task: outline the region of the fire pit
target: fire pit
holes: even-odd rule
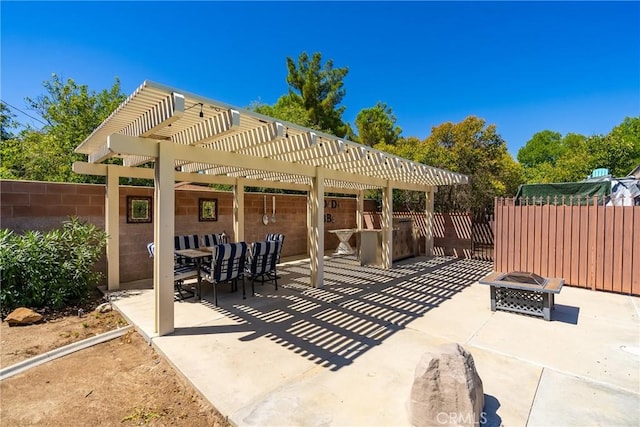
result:
[[[536,274],[527,272],[514,272],[504,273],[495,271],[478,282],[490,286],[491,310],[496,311],[497,309],[542,317],[547,321],[551,320],[551,312],[554,308],[554,295],[560,292],[565,279],[557,278],[545,278]]]

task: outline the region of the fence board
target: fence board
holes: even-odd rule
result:
[[[578,238],[577,261],[579,266],[578,270],[577,283],[579,283],[581,287],[588,287],[589,273],[589,242],[590,238],[589,227],[589,210],[588,206],[579,206],[575,208],[578,210],[578,219],[579,225],[578,230]]]
[[[522,236],[521,229],[522,220],[521,209],[517,209],[514,205],[513,214],[513,243],[513,248],[511,257],[513,266],[512,270],[505,270],[508,271],[524,271],[521,261],[522,243]]]
[[[612,253],[612,262],[611,268],[612,272],[611,279],[611,290],[613,291],[622,292],[622,287],[621,280],[623,264],[623,247],[625,238],[623,224],[623,206],[615,206],[612,208],[613,214],[613,232],[611,236],[612,244],[613,248]]]
[[[570,274],[569,276],[572,282],[579,283],[579,261],[580,221],[580,216],[581,212],[579,204],[577,204],[571,207],[571,215],[570,219],[571,223],[571,237],[570,241],[571,259],[569,266],[570,270]]]
[[[515,235],[515,229],[507,227],[506,233],[506,238],[509,249],[508,253],[514,251],[515,247],[514,243]],[[507,208],[508,217],[507,219],[508,223],[513,223],[515,220],[515,206],[509,205]],[[515,271],[515,266],[514,257],[507,257],[506,271]]]
[[[547,200],[547,205],[541,207],[540,211],[541,217],[540,240],[540,253],[539,257],[540,267],[539,271],[541,272],[540,275],[549,277],[549,247],[550,233],[544,232],[542,230],[549,230],[549,203]]]
[[[557,206],[549,204],[548,206],[549,214],[549,245],[547,261],[548,265],[547,276],[552,277],[556,277],[556,261],[557,241],[557,237],[556,233],[557,229]]]
[[[564,223],[564,219],[566,212],[567,207],[563,205],[563,206],[556,206],[556,212],[558,216],[556,219],[557,228],[556,235],[556,269],[553,277],[561,277],[563,269],[564,263],[564,234],[565,230]]]
[[[603,288],[610,292],[613,288],[613,276],[614,248],[613,241],[614,239],[613,232],[615,220],[616,207],[612,207],[605,211],[604,222],[604,235],[603,237],[604,241],[603,264]]]
[[[563,239],[563,249],[564,247],[563,256],[563,275],[561,276],[565,278],[566,283],[575,283],[571,280],[570,273],[570,269],[572,262],[572,243],[571,245],[572,237],[572,224],[573,206],[565,206],[565,214],[563,218],[563,227],[564,233],[562,237]]]
[[[604,264],[605,260],[604,251],[604,244],[606,236],[605,234],[605,224],[606,210],[598,211],[598,215],[596,221],[596,232],[600,239],[596,241],[596,245],[595,280],[595,287],[599,290],[604,290]]]

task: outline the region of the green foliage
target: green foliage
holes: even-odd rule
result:
[[[15,120],[15,116],[10,110],[6,104],[0,102],[0,141],[3,141],[11,139],[14,137],[13,133],[11,130],[17,128],[17,123]]]
[[[290,57],[286,58],[288,73],[286,80],[289,86],[288,93],[279,98],[274,106],[254,102],[249,108],[271,117],[277,118],[310,128],[333,134],[342,137],[354,134],[349,125],[343,122],[342,117],[345,107],[338,107],[346,93],[343,81],[348,72],[348,67],[334,68],[331,58],[322,64],[321,53],[314,53],[311,57],[304,51],[299,56],[297,62]]]
[[[532,139],[527,142],[518,152],[517,157],[519,162],[525,167],[532,168],[541,163],[549,163],[554,164],[564,151],[565,147],[560,133],[547,130],[535,133]]]
[[[355,124],[358,131],[358,142],[369,146],[373,146],[380,143],[394,145],[397,141],[403,129],[395,125],[397,120],[390,107],[381,102],[377,102],[375,106],[371,108],[361,110],[356,117]]]
[[[36,308],[45,307],[60,308],[71,302],[82,301],[101,278],[101,274],[93,271],[93,267],[102,255],[107,239],[106,233],[94,225],[83,222],[77,218],[71,218],[59,228],[45,233],[37,231],[28,231],[22,235],[17,235],[6,229],[0,229],[0,275],[2,282],[0,293],[0,301],[3,311],[9,311],[20,306]]]
[[[20,133],[5,140],[4,131],[0,153],[3,162],[0,171],[0,178],[5,178],[68,182],[103,182],[103,177],[78,175],[72,172],[72,162],[80,160],[85,160],[85,156],[72,152],[126,97],[121,92],[118,78],[110,89],[97,92],[90,91],[86,85],[80,85],[69,79],[65,82],[58,76],[53,74],[51,79],[42,83],[46,93],[36,98],[26,98],[28,107],[40,116],[47,124],[40,131],[27,126]],[[4,130],[5,114],[3,109],[2,119]]]
[[[394,145],[384,143],[376,144],[374,148],[425,164],[465,174],[470,177],[470,186],[451,186],[441,187],[436,195],[436,204],[447,210],[459,208],[478,210],[492,205],[494,197],[514,195],[518,187],[524,180],[521,166],[508,153],[505,142],[497,132],[495,125],[487,125],[484,120],[471,115],[459,123],[447,122],[433,128],[430,136],[423,140],[414,137],[402,138]],[[400,209],[424,210],[424,195],[410,192],[394,192],[394,206]]]
[[[587,137],[577,134],[570,133],[563,137],[559,133],[546,130],[537,134],[518,152],[518,157],[524,168],[526,183],[574,182],[584,180],[595,168],[607,168],[614,177],[625,177],[636,165],[640,164],[640,117],[631,118],[627,116],[621,124],[615,127],[606,135],[594,135]]]
[[[257,112],[265,115],[271,117],[297,124],[301,126],[322,130],[312,122],[307,112],[302,105],[298,103],[292,98],[286,95],[278,99],[278,101],[273,105],[255,103],[250,106],[250,108]]]

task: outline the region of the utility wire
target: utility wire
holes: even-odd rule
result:
[[[47,123],[38,118],[35,117],[16,107],[8,103],[1,99],[0,98],[0,102],[10,107],[28,117],[39,122],[40,123],[46,126],[50,124],[48,123]]]

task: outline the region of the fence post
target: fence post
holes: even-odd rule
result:
[[[425,256],[433,256],[434,242],[434,199],[435,187],[431,187],[429,191],[425,193],[426,197],[425,218]]]

